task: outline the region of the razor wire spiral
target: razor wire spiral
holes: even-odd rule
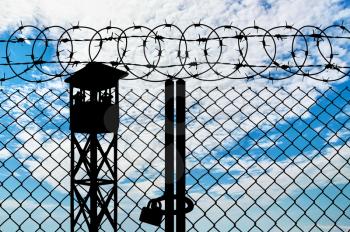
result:
[[[89,62],[99,62],[126,70],[131,74],[126,79],[141,79],[154,82],[163,81],[169,78],[176,79],[192,78],[207,81],[212,81],[224,79],[244,79],[249,80],[260,78],[271,80],[279,80],[297,76],[327,82],[339,80],[349,76],[350,60],[346,56],[350,48],[350,29],[342,24],[333,25],[323,28],[309,25],[298,28],[288,24],[265,29],[256,25],[242,28],[231,25],[223,25],[215,28],[202,23],[194,23],[182,30],[177,25],[166,23],[151,28],[139,25],[134,25],[124,29],[110,25],[97,30],[92,27],[77,25],[66,28],[59,26],[52,26],[40,28],[33,25],[21,25],[11,33],[7,39],[0,39],[0,68],[1,82],[16,78],[31,82],[42,82],[71,75]]]

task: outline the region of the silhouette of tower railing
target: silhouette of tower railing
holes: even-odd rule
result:
[[[89,231],[98,231],[102,222],[106,219],[115,232],[117,229],[117,167],[116,163],[117,149],[117,133],[119,121],[118,94],[118,80],[128,75],[127,73],[99,63],[91,63],[65,80],[70,84],[70,110],[71,150],[71,201],[70,205],[71,209],[71,231],[75,231],[76,226],[82,223],[79,218],[83,218]],[[113,138],[105,151],[98,137],[107,133],[113,133]],[[77,134],[86,134],[86,139],[79,140]],[[111,202],[115,203],[112,210],[108,207]],[[77,208],[74,204],[75,200],[78,204]]]

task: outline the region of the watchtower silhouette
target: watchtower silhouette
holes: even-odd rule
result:
[[[70,198],[71,216],[71,231],[75,231],[75,227],[79,225],[79,218],[82,217],[87,224],[89,231],[97,232],[105,216],[115,231],[117,231],[117,166],[116,162],[117,158],[117,133],[119,121],[118,90],[118,80],[128,75],[128,73],[100,63],[93,62],[88,64],[82,69],[72,75],[65,80],[70,86],[70,115],[71,145],[71,194]],[[106,150],[103,150],[97,135],[113,132],[113,137]],[[85,139],[78,139],[76,134],[85,134]],[[114,204],[113,211],[108,208],[113,198]],[[112,154],[113,159],[107,156]],[[74,206],[77,201],[78,207]]]

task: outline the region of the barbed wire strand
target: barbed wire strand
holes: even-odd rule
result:
[[[98,30],[87,26],[83,26],[77,25],[66,28],[59,26],[52,26],[40,28],[32,25],[21,25],[6,39],[0,39],[0,46],[4,45],[6,51],[0,63],[0,67],[9,67],[8,71],[4,71],[0,82],[16,78],[31,82],[44,82],[56,78],[68,76],[77,71],[79,66],[92,62],[98,62],[124,69],[130,73],[128,79],[141,79],[149,81],[163,81],[167,79],[181,79],[192,78],[207,81],[212,81],[224,79],[248,79],[263,78],[271,80],[279,80],[297,76],[310,78],[325,82],[336,81],[349,76],[349,70],[350,66],[343,57],[335,52],[339,47],[343,48],[350,47],[350,30],[343,24],[332,25],[323,29],[319,27],[309,25],[298,28],[288,24],[267,29],[255,25],[241,29],[232,25],[224,25],[214,28],[202,23],[194,23],[182,30],[174,24],[165,23],[152,28],[139,25],[134,25],[125,29],[109,25]],[[177,43],[176,54],[177,61],[173,60],[167,63],[163,63],[166,43]],[[73,55],[79,51],[74,49],[74,42],[88,44],[88,60],[76,59]],[[117,51],[112,59],[102,59],[101,52],[108,41],[114,41]],[[252,51],[262,48],[265,53],[260,62],[252,63],[247,58],[248,50]],[[291,39],[291,48],[287,54],[277,54],[277,41],[283,44],[286,39]],[[31,46],[31,54],[18,54],[12,46],[17,44]],[[133,58],[132,51],[139,47],[143,50],[144,62],[140,62],[136,59],[131,62],[127,60]],[[94,35],[90,38],[73,38],[74,32],[83,30],[90,30]],[[197,39],[187,35],[191,30],[200,29],[205,31],[205,35],[198,34]],[[56,38],[51,38],[47,35],[53,30],[60,30],[63,32]],[[160,34],[161,29],[176,32],[178,36],[168,36]],[[196,57],[188,46],[198,46],[202,50]],[[309,56],[315,49],[319,52],[318,58],[307,62]],[[236,40],[236,50],[228,48],[228,40]],[[33,71],[37,71],[42,74],[39,79],[30,74],[29,78],[25,75]],[[142,43],[132,47],[130,45],[132,39],[139,39]],[[250,39],[260,39],[259,46],[252,43]],[[236,61],[232,59],[230,51],[238,54]],[[24,36],[23,30],[30,30],[30,36]],[[55,65],[54,69],[43,68],[44,65]],[[325,73],[331,71],[337,74],[325,77]],[[55,49],[49,49],[51,43],[57,43]],[[213,52],[209,53],[210,48],[217,56],[209,59]],[[218,43],[216,47],[209,47],[212,42]],[[227,74],[223,73],[222,69],[231,71]],[[149,57],[149,53],[154,54],[152,61]],[[137,68],[142,68],[141,74],[137,72]],[[142,35],[130,34],[136,31]],[[112,33],[107,37],[102,33]],[[59,46],[66,46],[62,51]],[[153,45],[149,45],[151,41],[155,41]],[[92,49],[97,49],[94,55]],[[337,30],[340,34],[333,32]],[[233,35],[222,35],[231,33]],[[228,57],[227,61],[222,60]],[[16,57],[11,56],[16,53]],[[171,73],[173,69],[177,70]]]

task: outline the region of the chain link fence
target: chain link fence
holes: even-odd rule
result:
[[[350,92],[349,88],[325,88],[319,89],[287,88],[209,88],[198,87],[187,92],[186,134],[187,142],[186,174],[187,195],[195,204],[194,210],[187,215],[187,231],[348,231],[350,227],[350,166],[349,162],[350,150]],[[68,96],[68,91],[40,89],[34,90],[1,90],[0,97],[1,106],[0,113],[0,231],[69,231],[70,142]],[[138,222],[141,208],[147,205],[148,200],[163,195],[164,186],[164,89],[144,90],[120,89],[120,123],[118,139],[118,231],[164,231],[164,220],[161,228]],[[106,135],[99,138],[107,144],[110,138]],[[80,231],[87,231],[83,221]],[[101,231],[109,231],[102,223]]]

